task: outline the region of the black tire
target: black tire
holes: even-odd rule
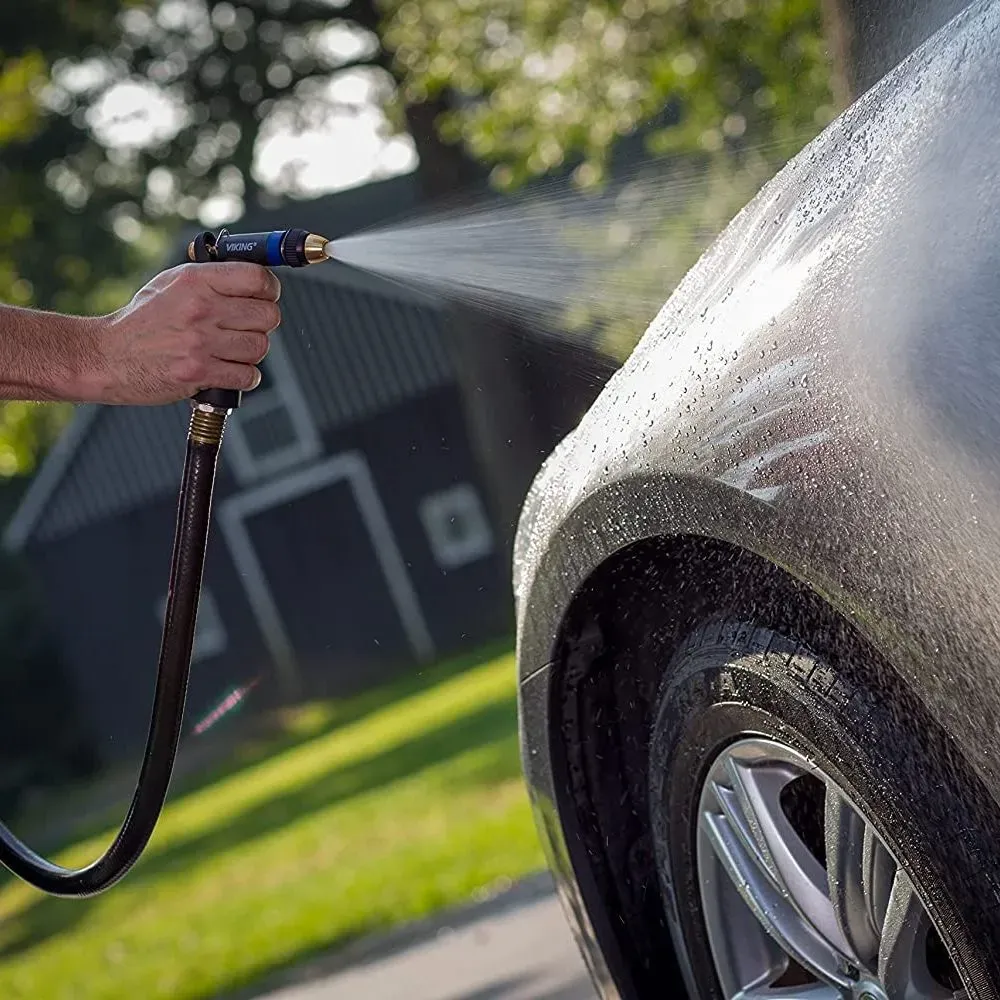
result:
[[[1000,999],[1000,827],[995,805],[954,747],[891,670],[858,653],[817,655],[802,643],[748,623],[731,620],[709,623],[683,643],[664,673],[650,745],[649,782],[652,838],[667,917],[697,1000],[721,998],[708,944],[695,868],[695,835],[701,786],[709,764],[724,746],[749,734],[778,740],[813,761],[854,799],[912,880],[973,1000]]]

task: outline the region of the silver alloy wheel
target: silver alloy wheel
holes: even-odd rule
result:
[[[771,740],[752,738],[732,743],[714,760],[701,793],[697,846],[698,876],[709,941],[719,981],[727,1000],[764,1000],[770,998],[813,1000],[942,1000],[966,997],[962,985],[912,884],[855,805],[834,781],[794,750]]]

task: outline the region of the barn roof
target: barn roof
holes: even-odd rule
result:
[[[274,335],[293,370],[319,432],[359,420],[454,380],[454,373],[445,340],[445,315],[436,300],[332,262],[321,268],[282,272],[282,325]],[[7,550],[20,550],[30,540],[51,541],[104,518],[131,510],[177,490],[190,410],[187,402],[165,407],[82,406],[46,458],[5,531],[3,541]],[[316,202],[308,227],[334,237],[365,225],[354,199],[343,194]],[[405,210],[408,192],[403,185],[390,186],[395,203],[382,185],[373,185],[382,216]],[[283,216],[282,227],[306,224],[307,209],[300,205]],[[239,224],[256,230],[269,224],[268,213],[259,213]],[[365,188],[350,193],[369,206],[368,221],[376,214],[370,203],[374,193]]]

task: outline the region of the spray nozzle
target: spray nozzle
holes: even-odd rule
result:
[[[331,258],[331,242],[324,237],[301,229],[291,229],[260,233],[231,234],[223,228],[217,236],[209,232],[200,233],[188,246],[188,259],[193,262],[205,262],[239,260],[256,263],[271,267],[285,266],[300,267],[322,262]]]

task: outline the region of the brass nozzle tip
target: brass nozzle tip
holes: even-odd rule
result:
[[[326,248],[329,241],[324,237],[320,235],[311,233],[305,238],[304,251],[307,262],[310,264],[318,263],[323,261],[329,259]]]
[[[195,262],[196,258],[195,253],[195,241],[193,240],[188,244],[187,251],[187,256],[189,261]]]

